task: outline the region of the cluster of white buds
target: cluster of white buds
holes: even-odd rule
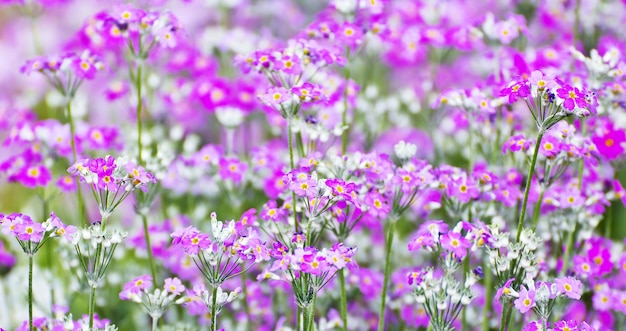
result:
[[[128,233],[117,229],[106,229],[99,223],[95,223],[88,227],[77,231],[73,234],[71,242],[74,246],[81,266],[86,276],[88,282],[90,286],[95,287],[99,281],[103,278],[106,270],[112,260],[116,247],[123,239],[127,237]]]
[[[410,283],[415,283],[414,294],[418,303],[424,306],[429,317],[434,331],[450,331],[454,329],[452,325],[462,310],[464,306],[468,305],[476,296],[471,289],[472,285],[475,284],[482,271],[468,273],[465,282],[458,281],[451,272],[447,272],[440,278],[434,276],[432,266],[419,272],[413,272],[408,275]]]
[[[519,242],[511,243],[504,245],[501,244],[508,243],[509,232],[500,234],[496,232],[492,233],[498,245],[494,247],[489,247],[487,254],[493,271],[500,282],[503,283],[511,278],[520,279],[536,275],[538,271],[536,252],[542,239],[535,234],[533,230],[526,228],[522,230]],[[497,228],[492,228],[492,231],[497,231]]]
[[[237,287],[234,291],[229,292],[225,291],[220,287],[217,287],[215,294],[215,300],[212,293],[208,289],[203,289],[196,293],[198,297],[206,306],[210,310],[216,309],[215,310],[217,316],[226,304],[233,302],[234,300],[238,298],[241,292],[241,288]],[[215,302],[215,308],[213,305]]]
[[[595,49],[590,51],[590,55],[588,58],[581,52],[572,47],[570,50],[574,58],[584,63],[590,74],[589,81],[591,85],[591,88],[601,88],[602,83],[611,80],[612,77],[617,77],[625,75],[625,69],[620,62],[621,52],[616,48],[612,48],[606,51],[604,55],[600,56],[599,52]]]

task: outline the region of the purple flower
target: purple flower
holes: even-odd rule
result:
[[[525,286],[522,285],[519,292],[519,296],[514,302],[515,307],[523,314],[527,312],[535,306],[535,298],[536,292],[533,290],[528,291]]]

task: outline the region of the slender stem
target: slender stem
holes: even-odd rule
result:
[[[158,281],[156,275],[156,271],[153,254],[151,246],[150,233],[148,227],[147,216],[145,213],[141,212],[141,216],[143,225],[144,234],[148,256],[149,263],[150,265],[151,273],[155,287],[158,287]]]
[[[288,123],[288,140],[290,160],[290,165],[292,171],[295,167],[293,148],[293,140],[292,125],[293,119],[291,116],[287,119]],[[292,200],[293,216],[294,222],[295,232],[298,232],[298,224],[296,208],[296,198],[295,191],[292,190]]]
[[[142,67],[141,63],[138,63],[137,66],[136,82],[137,98],[137,108],[136,112],[137,116],[137,128],[138,134],[137,138],[138,152],[138,162],[140,166],[143,163],[142,156],[142,115],[141,117],[142,109],[142,100],[141,96],[142,92]]]
[[[613,206],[612,204],[608,206],[605,221],[605,225],[604,234],[606,238],[611,239],[611,234],[613,218]]]
[[[102,251],[102,243],[97,244],[97,245],[93,267],[92,273],[96,274],[92,281],[91,285],[89,301],[89,329],[91,330],[93,327],[94,318],[95,310],[95,300],[97,280],[99,276],[96,276],[100,271],[99,269],[100,259]],[[102,226],[104,231],[105,222],[106,223],[103,218]]]
[[[218,288],[219,287],[215,286],[213,287],[212,296],[211,317],[211,330],[213,331],[217,331],[217,292]]]
[[[89,330],[93,330],[94,317],[95,303],[96,285],[92,283],[91,287],[89,301]]]
[[[346,293],[345,278],[344,269],[340,269],[338,273],[339,275],[339,279],[341,292],[340,305],[340,313],[343,325],[343,330],[346,331],[348,330],[347,315],[347,300]]]
[[[540,188],[540,193],[539,198],[535,206],[533,216],[532,230],[535,231],[536,229],[539,216],[542,203],[545,192],[545,191],[542,186],[542,188]]]
[[[33,258],[32,254],[29,254],[29,270],[28,287],[29,309],[29,327],[30,331],[34,331],[33,318],[33,291],[32,287],[33,267]]]
[[[517,236],[516,237],[516,242],[519,242],[523,226],[528,200],[529,195],[532,182],[532,179],[540,146],[541,141],[543,137],[544,132],[540,131],[538,135],[535,147],[527,177],[523,203],[522,202],[522,207],[518,224]]]
[[[243,300],[245,315],[246,313],[246,330],[248,331],[252,331],[252,322],[250,309],[248,301],[247,285],[246,274],[247,273],[243,272],[241,273],[242,291]]]
[[[158,323],[158,319],[157,317],[153,317],[152,320],[152,331],[156,331],[157,329]]]
[[[347,128],[347,123],[348,101],[348,95],[350,75],[350,71],[348,67],[349,62],[348,63],[346,63],[344,80],[345,80],[344,98],[343,102],[342,123],[343,128],[342,135],[342,154],[345,154],[347,150],[348,140],[349,136],[348,135],[349,132]],[[346,58],[348,62],[350,57],[350,49],[348,46],[346,49]]]
[[[73,114],[72,116],[71,97],[67,102],[67,107],[66,105],[68,121],[70,126],[70,139],[73,159],[72,162],[77,162],[77,156],[75,128]],[[80,184],[80,181],[76,180],[77,195],[80,212],[81,220],[81,224],[85,225],[88,224],[87,215],[85,204]]]
[[[386,299],[388,283],[391,270],[391,255],[392,247],[397,219],[389,219],[388,232],[387,231],[385,253],[386,254],[385,261],[385,266],[384,279],[382,291],[381,304],[379,314],[379,320],[378,331],[383,331],[385,326]]]
[[[565,252],[563,258],[563,267],[561,271],[562,274],[565,275],[570,262],[569,259],[572,253],[574,246],[574,241],[575,233],[577,229],[577,223],[575,220],[574,227],[568,234]]]
[[[492,298],[493,286],[492,284],[493,280],[493,276],[491,272],[488,268],[485,268],[486,272],[485,273],[485,284],[484,282],[485,290],[485,304],[483,312],[482,322],[482,326],[481,331],[489,331],[490,327],[490,317],[489,315],[491,311],[492,307]]]
[[[574,37],[573,44],[575,48],[577,42],[580,38],[580,12],[581,2],[580,0],[576,0],[575,14],[574,29]]]

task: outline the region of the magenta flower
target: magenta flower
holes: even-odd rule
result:
[[[587,108],[587,103],[585,100],[585,94],[581,93],[579,89],[568,85],[564,85],[556,91],[559,98],[563,99],[563,108],[564,108],[570,111],[573,111],[575,107],[583,108]]]
[[[535,298],[536,292],[533,290],[528,291],[525,286],[522,285],[519,292],[519,296],[514,302],[515,307],[523,314],[527,312],[535,306]]]
[[[555,283],[557,287],[558,294],[564,294],[568,297],[576,300],[580,299],[582,291],[582,283],[578,280],[572,277],[568,277],[564,278],[556,278]]]
[[[24,186],[32,188],[38,187],[45,187],[52,179],[50,172],[45,166],[41,165],[31,165],[23,168],[16,174],[9,177],[9,181],[14,181],[22,183]]]
[[[530,96],[530,89],[527,83],[523,81],[518,81],[509,87],[505,88],[500,91],[500,96],[508,96],[509,103],[514,103],[520,98],[525,98]]]
[[[461,259],[465,258],[467,254],[467,250],[471,247],[471,243],[464,237],[460,233],[456,232],[449,232],[441,237],[441,246],[445,249],[453,253],[456,258]]]
[[[599,130],[598,134],[592,135],[592,140],[600,154],[608,160],[614,160],[622,156],[624,152],[624,148],[623,143],[626,142],[626,134],[623,129],[615,128],[612,123],[607,123],[605,127]]]

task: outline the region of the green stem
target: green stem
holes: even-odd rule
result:
[[[136,79],[137,101],[137,108],[136,112],[137,116],[137,127],[138,135],[137,139],[138,149],[138,162],[140,166],[142,163],[142,119],[141,115],[142,111],[142,101],[141,97],[142,89],[142,65],[138,62],[137,69]]]
[[[30,253],[29,256],[29,270],[28,287],[29,309],[29,325],[30,331],[34,331],[33,318],[33,291],[32,287],[33,267],[33,257]]]
[[[545,191],[542,187],[540,191],[539,199],[536,204],[534,209],[533,216],[533,223],[532,227],[533,233],[536,229],[537,225],[541,207],[542,204]]]
[[[565,253],[563,257],[563,267],[561,271],[562,274],[565,275],[570,262],[569,259],[574,247],[574,241],[575,233],[577,229],[577,222],[574,222],[574,227],[568,234]]]
[[[96,284],[92,284],[91,287],[89,301],[89,330],[93,329],[94,318],[95,302]]]
[[[379,318],[378,331],[383,331],[385,326],[386,299],[388,283],[391,270],[391,254],[393,241],[395,232],[395,228],[397,220],[395,219],[390,219],[388,230],[385,242],[386,245],[385,250],[386,257],[385,258],[385,266],[384,279],[382,291],[381,304],[379,314]]]
[[[489,315],[491,311],[492,307],[492,296],[493,288],[492,281],[493,283],[493,278],[492,274],[488,268],[485,268],[485,284],[484,282],[485,290],[485,304],[483,312],[483,316],[482,325],[481,331],[489,331],[490,325],[490,317]]]
[[[531,160],[531,164],[528,172],[523,202],[519,220],[518,224],[518,228],[516,238],[516,242],[519,242],[523,226],[528,200],[529,195],[534,171],[539,150],[541,141],[543,137],[544,132],[540,131],[537,138],[533,155]]]
[[[612,204],[608,206],[605,221],[605,230],[604,228],[605,237],[611,239],[611,234],[613,218],[613,204]]]
[[[219,287],[215,286],[213,287],[212,296],[211,319],[211,330],[213,331],[217,331],[217,292],[218,288]]]
[[[297,306],[296,327],[296,331],[300,331],[302,330],[301,325],[302,320],[301,315],[302,315],[302,311],[300,307],[301,306]]]
[[[152,331],[156,331],[157,329],[158,323],[158,319],[157,317],[153,317],[152,320]]]
[[[508,303],[504,303],[504,306],[502,312],[499,331],[504,331],[508,329],[508,326],[510,318],[511,305]]]
[[[574,29],[574,37],[573,44],[575,48],[577,42],[580,38],[580,12],[581,2],[580,0],[576,0],[575,14]]]
[[[252,331],[252,322],[250,309],[247,298],[248,294],[247,293],[247,287],[246,274],[244,271],[242,274],[241,272],[242,292],[243,300],[245,315],[246,313],[246,330],[248,331]]]
[[[77,153],[75,137],[75,128],[73,114],[72,116],[71,97],[67,102],[67,114],[68,120],[70,127],[70,141],[72,150],[73,162],[77,162]],[[87,215],[85,204],[80,184],[80,181],[76,180],[77,194],[78,201],[80,212],[81,219],[81,223],[84,225],[88,224]]]
[[[145,239],[148,256],[149,263],[150,265],[151,273],[155,287],[158,287],[159,285],[156,275],[156,271],[151,244],[150,235],[148,227],[147,216],[145,213],[141,212],[141,216],[142,220]]]
[[[294,155],[293,148],[293,143],[292,122],[294,118],[290,117],[287,119],[288,123],[288,143],[289,147],[290,165],[292,172],[295,167]],[[294,222],[295,232],[298,232],[298,224],[296,208],[296,196],[294,191],[292,189],[292,198],[293,218]]]
[[[339,275],[339,279],[341,292],[340,305],[340,313],[343,325],[343,329],[344,331],[348,331],[347,314],[347,300],[346,293],[345,278],[344,269],[340,269],[338,273]]]
[[[311,305],[308,307],[309,313],[309,319],[307,327],[306,325],[306,330],[309,331],[314,331],[315,327],[315,315],[316,299],[317,295],[316,293],[313,297],[313,301]]]
[[[95,308],[95,300],[97,281],[98,276],[93,277],[93,282],[91,285],[89,301],[89,329],[90,331],[93,327]],[[98,269],[100,257],[102,252],[102,242],[97,245],[95,256],[92,272],[96,274],[100,272]],[[103,221],[102,223],[104,231],[105,220]]]

